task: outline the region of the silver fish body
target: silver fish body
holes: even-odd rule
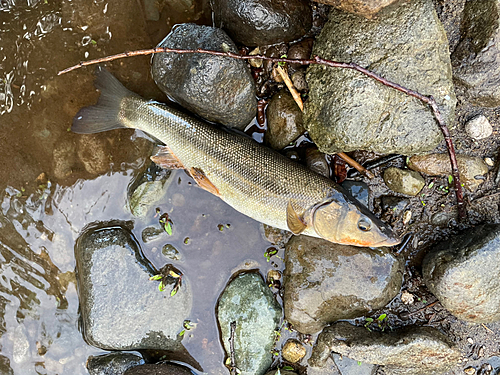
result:
[[[390,246],[400,242],[390,229],[334,182],[316,173],[247,137],[217,127],[194,118],[158,102],[146,100],[127,90],[108,72],[102,70],[97,73],[96,85],[101,91],[101,98],[96,106],[84,108],[75,116],[72,129],[79,133],[90,133],[122,127],[140,129],[165,143],[170,151],[186,170],[199,170],[215,188],[218,196],[228,204],[240,212],[256,220],[277,228],[294,231],[290,223],[300,226],[300,233],[329,240],[333,242],[362,246]]]

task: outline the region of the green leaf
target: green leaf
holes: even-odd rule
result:
[[[181,335],[181,337],[185,334],[186,330],[182,330],[179,334],[180,337]]]
[[[387,317],[387,314],[382,314],[376,319],[381,322]]]
[[[169,275],[174,278],[180,278],[181,276],[172,270],[169,270]]]
[[[450,175],[448,177],[448,183],[451,185],[453,182],[453,177],[454,176]]]
[[[164,227],[164,228],[168,235],[172,235],[172,227],[170,221],[167,221]]]
[[[366,321],[371,323],[372,322],[374,321],[373,318],[368,318],[370,317],[364,319],[366,320]]]
[[[163,281],[161,281],[158,287],[159,291],[162,292],[165,290],[165,284],[164,286]]]
[[[362,363],[361,361],[357,361],[357,363],[360,367]]]
[[[149,280],[161,280],[163,276],[161,275],[157,275],[150,277]]]
[[[430,188],[431,190],[434,185],[434,182],[431,182],[428,186],[429,190]]]
[[[178,290],[179,289],[174,287],[171,292],[170,295],[172,297],[176,295]]]
[[[285,366],[281,369],[289,371],[293,371],[294,369],[293,367],[289,366]]]

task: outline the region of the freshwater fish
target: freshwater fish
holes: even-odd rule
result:
[[[125,88],[111,73],[99,67],[96,73],[96,87],[102,92],[96,106],[82,108],[75,117],[71,128],[73,132],[82,134],[95,133],[120,128],[133,128],[142,130],[166,144],[159,153],[150,158],[165,169],[186,169],[199,186],[220,198],[239,212],[268,225],[300,234],[321,238],[335,243],[368,247],[392,246],[401,242],[389,227],[377,218],[364,206],[331,180],[318,174],[245,136],[220,128],[187,115],[162,103],[145,99]]]

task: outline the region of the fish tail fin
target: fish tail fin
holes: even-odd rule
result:
[[[139,97],[127,89],[109,72],[100,66],[96,71],[95,87],[101,92],[97,105],[82,108],[73,119],[71,130],[75,133],[84,134],[96,133],[119,128],[126,128],[119,118],[119,114],[123,98],[128,97]]]

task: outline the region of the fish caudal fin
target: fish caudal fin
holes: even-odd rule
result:
[[[96,133],[119,128],[127,128],[120,120],[119,115],[122,99],[129,96],[139,97],[127,89],[109,72],[103,68],[99,67],[96,71],[96,77],[95,86],[101,92],[97,105],[86,107],[81,109],[74,118],[71,129],[74,133],[85,134]]]

